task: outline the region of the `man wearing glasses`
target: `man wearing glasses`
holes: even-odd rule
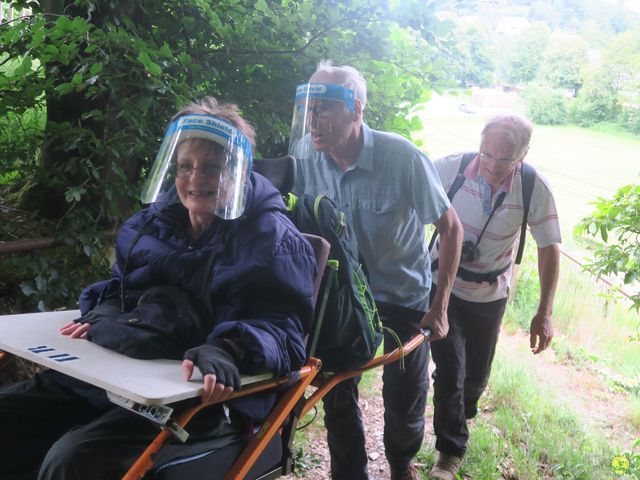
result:
[[[431,274],[424,225],[433,223],[443,240],[439,253],[443,267],[439,273],[438,283],[441,287],[427,312],[413,323],[404,315],[390,315],[390,309],[379,308],[383,323],[394,330],[403,342],[416,335],[418,323],[433,330],[433,342],[446,336],[448,327],[446,313],[447,301],[460,255],[462,229],[442,187],[432,162],[409,141],[399,135],[373,130],[363,122],[367,93],[365,80],[357,70],[348,66],[335,66],[328,62],[321,62],[309,82],[297,87],[289,152],[297,158],[299,167],[297,193],[329,196],[342,209],[353,227],[361,256],[367,268],[370,285],[377,301],[423,311],[427,310]],[[428,385],[428,345],[424,344],[405,358],[404,371],[397,363],[384,366],[383,393],[385,412],[384,444],[392,480],[418,479],[412,460],[420,448],[424,434],[424,414]],[[324,398],[325,420],[331,457],[331,474],[333,479],[360,480],[368,478],[364,428],[358,402],[358,378],[341,382]],[[385,333],[385,351],[397,347]]]
[[[464,236],[461,260],[448,305],[449,332],[446,339],[432,344],[432,356],[436,366],[434,374],[434,426],[438,456],[430,478],[454,480],[467,448],[469,436],[466,420],[476,417],[478,400],[486,387],[509,291],[515,242],[519,238],[524,209],[523,194],[523,161],[529,149],[532,127],[529,121],[519,115],[498,115],[488,120],[482,131],[479,151],[461,173],[463,182],[451,200],[463,226]],[[528,216],[528,226],[537,245],[540,286],[539,304],[530,326],[530,348],[537,355],[549,346],[553,336],[552,319],[552,306],[558,278],[560,231],[554,198],[546,180],[535,172]],[[464,154],[455,154],[435,161],[435,165],[445,189],[449,190],[456,180]],[[439,267],[437,246],[431,250],[432,267]],[[434,275],[433,296],[437,289],[438,277]]]

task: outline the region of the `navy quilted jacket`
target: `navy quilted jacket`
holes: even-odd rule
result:
[[[312,316],[313,279],[316,268],[313,250],[287,217],[285,207],[279,192],[259,174],[252,173],[244,217],[228,221],[216,219],[197,241],[193,242],[188,235],[188,211],[181,205],[154,204],[131,217],[119,232],[116,244],[116,264],[113,269],[113,278],[88,286],[80,296],[80,308],[83,314],[105,299],[124,292],[124,307],[127,312],[134,307],[143,292],[153,285],[173,284],[197,295],[209,307],[214,319],[214,325],[208,339],[225,338],[238,342],[245,350],[245,356],[239,367],[242,375],[270,371],[285,375],[300,367],[305,359],[304,336],[308,331]],[[273,403],[273,395],[259,395],[234,401],[231,407],[254,419],[263,419]]]

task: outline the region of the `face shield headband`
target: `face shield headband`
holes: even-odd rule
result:
[[[324,118],[329,118],[335,108],[344,104],[351,114],[355,114],[355,96],[354,91],[341,85],[325,83],[306,83],[297,86],[296,91],[289,148],[289,154],[301,158],[305,155],[304,151],[310,146],[309,130],[312,122],[317,122]]]
[[[155,202],[172,203],[180,202],[192,213],[211,213],[223,219],[236,219],[244,213],[247,182],[252,164],[252,154],[251,143],[242,132],[226,121],[210,115],[191,114],[179,117],[169,125],[142,194],[142,202],[147,204]]]

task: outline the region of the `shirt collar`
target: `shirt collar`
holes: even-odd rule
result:
[[[361,126],[361,132],[363,139],[363,146],[358,156],[354,165],[356,167],[371,171],[373,170],[373,157],[374,141],[373,134],[370,128],[363,122]]]
[[[463,173],[464,177],[468,179],[477,181],[480,174],[479,171],[480,160],[479,159],[479,155],[476,155],[475,157],[469,164],[465,169]],[[503,182],[501,186],[501,190],[506,192],[510,193],[513,185],[513,180],[515,176],[521,169],[521,163],[519,162],[516,166],[506,178]]]
[[[369,171],[373,171],[373,153],[374,141],[372,131],[366,124],[362,123],[361,128],[361,133],[363,137],[363,146],[358,155],[355,162],[347,171],[357,168],[361,168]],[[330,159],[328,152],[321,152],[321,159],[325,162],[341,172],[343,171]]]

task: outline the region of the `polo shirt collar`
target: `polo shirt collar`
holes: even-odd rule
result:
[[[361,126],[361,132],[363,139],[363,145],[354,165],[356,167],[371,171],[373,170],[373,158],[374,140],[372,130],[363,122]]]
[[[476,155],[466,168],[463,173],[464,177],[471,180],[477,180],[480,175],[479,170],[480,163],[479,159],[479,155]],[[503,182],[500,189],[508,193],[512,191],[511,190],[513,185],[513,180],[515,176],[521,169],[521,163],[519,162],[516,166]]]

